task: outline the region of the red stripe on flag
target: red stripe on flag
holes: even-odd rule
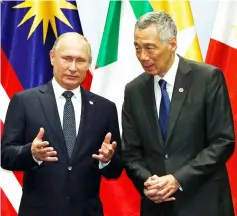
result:
[[[1,139],[2,135],[4,125],[1,119],[0,121],[0,128],[1,126],[0,131],[0,137]]]
[[[88,69],[88,71],[84,80],[82,84],[82,85],[85,89],[90,90],[91,85],[93,76],[92,75],[90,71]]]
[[[13,171],[13,173],[21,186],[22,188],[23,184],[23,172],[19,171]]]
[[[19,92],[23,90],[23,88],[15,72],[7,58],[6,54],[5,53],[1,47],[1,59],[2,65],[1,70],[2,68],[1,77],[1,81],[2,85],[6,92],[9,98],[13,98],[11,97],[17,92]]]
[[[4,216],[17,216],[17,214],[12,205],[5,194],[3,190],[1,188],[1,215]]]
[[[118,180],[108,180],[104,178],[102,179],[100,191],[100,197],[102,201],[104,210],[104,215],[107,216],[119,216],[123,215],[134,216],[139,216],[140,214],[140,196],[138,192],[130,180],[127,176],[125,171],[123,171],[123,172]]]
[[[236,62],[237,56],[237,49],[235,49],[225,44],[220,42],[213,39],[211,39],[210,42],[206,59],[206,62],[210,64],[214,65],[222,69],[223,72],[226,79],[228,90],[229,92],[234,120],[235,128],[236,142],[237,144],[237,66]],[[236,147],[234,153],[230,159],[227,163],[228,173],[230,181],[233,200],[236,214],[237,216],[237,174],[236,170],[237,162],[237,149]]]

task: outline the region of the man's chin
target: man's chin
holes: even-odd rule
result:
[[[68,90],[72,90],[78,87],[79,85],[80,87],[80,83],[78,81],[74,81],[70,80],[69,82],[68,79],[66,83],[65,81],[65,86],[66,86]]]
[[[157,71],[153,70],[145,70],[145,72],[151,75],[157,75]]]

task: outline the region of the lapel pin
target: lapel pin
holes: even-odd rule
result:
[[[179,92],[183,92],[185,90],[183,88],[179,88]]]
[[[93,105],[93,101],[89,101],[90,104]]]

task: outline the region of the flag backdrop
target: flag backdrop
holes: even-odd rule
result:
[[[208,50],[206,58],[206,62],[221,68],[224,73],[226,80],[230,97],[234,119],[236,140],[237,142],[237,62],[237,12],[237,1],[226,0],[228,1],[220,1],[218,7],[215,23]],[[232,192],[233,202],[234,200],[235,213],[237,216],[237,149],[236,147],[233,155],[230,159],[227,164],[228,171]]]
[[[1,83],[0,87],[1,109],[0,118],[1,116],[1,126],[3,126],[5,120],[5,116],[9,101],[14,93],[45,83],[52,78],[52,70],[49,59],[49,51],[52,47],[56,37],[64,32],[75,31],[83,34],[77,8],[75,2],[69,3],[64,0],[56,1],[30,1],[4,1],[0,3],[1,9]],[[15,216],[18,210],[21,196],[22,176],[22,172],[9,172],[1,169],[1,216]],[[86,86],[90,85],[90,73],[88,73]]]
[[[52,75],[52,70],[49,60],[49,51],[56,37],[65,32],[70,31],[76,31],[84,34],[89,41],[92,47],[92,65],[91,69],[97,68],[93,73],[93,79],[89,71],[83,86],[89,89],[92,80],[91,90],[115,102],[118,108],[118,113],[120,118],[123,98],[124,85],[143,71],[139,63],[136,59],[133,43],[133,37],[134,25],[137,18],[146,12],[151,11],[164,11],[168,13],[175,19],[178,29],[178,53],[190,59],[202,61],[202,59],[197,37],[195,30],[189,1],[185,0],[161,1],[134,1],[86,0],[68,1],[64,0],[50,1],[33,1],[27,0],[22,2],[12,1],[4,1],[1,5],[2,34],[1,45],[2,78],[0,88],[1,106],[0,115],[2,127],[4,124],[6,111],[10,99],[14,93],[29,88],[42,84],[51,79]],[[104,178],[101,185],[101,196],[104,207],[105,216],[139,216],[140,198],[131,181],[127,177],[125,171],[122,175],[118,180],[107,181]],[[1,212],[2,216],[15,216],[18,209],[21,195],[22,177],[22,173],[10,172],[1,169]]]

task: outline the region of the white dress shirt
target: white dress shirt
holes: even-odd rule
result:
[[[161,89],[159,83],[158,83],[161,78],[167,82],[166,86],[167,92],[170,100],[171,102],[174,87],[175,79],[177,72],[179,62],[179,58],[176,54],[175,56],[175,59],[173,64],[169,70],[168,71],[163,78],[157,75],[154,76],[154,89],[156,105],[157,109],[157,114],[159,118],[159,114],[161,99]]]
[[[53,77],[52,84],[55,96],[57,106],[61,124],[61,125],[63,129],[63,118],[64,106],[66,102],[66,98],[62,95],[67,90],[60,86],[55,79]],[[82,107],[81,95],[80,86],[73,90],[71,90],[74,94],[71,99],[74,107],[75,118],[76,124],[76,136],[78,133],[80,123],[81,113],[81,105]]]

